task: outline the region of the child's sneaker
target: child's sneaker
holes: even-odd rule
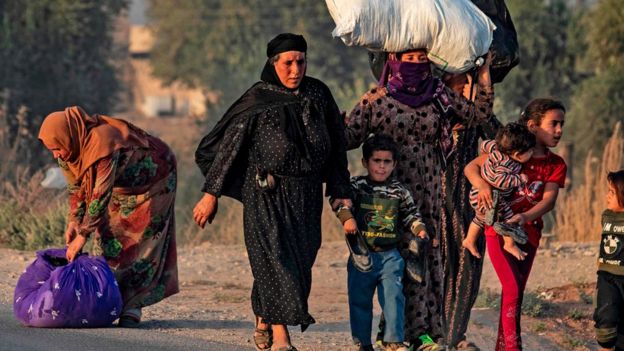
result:
[[[361,345],[361,343],[356,343],[355,346],[353,350],[356,351],[375,351],[372,345]]]
[[[421,341],[421,346],[416,349],[419,351],[442,351],[446,350],[446,347],[441,345],[437,343],[427,334],[424,334],[419,337],[420,343]]]
[[[381,340],[376,340],[375,345],[374,343],[373,350],[376,351],[383,351],[383,341]]]
[[[497,234],[504,236],[508,236],[512,238],[516,243],[521,244],[525,244],[528,240],[528,236],[524,229],[520,226],[515,225],[503,222],[497,222],[493,224],[493,228]]]
[[[382,343],[382,349],[380,350],[387,351],[409,351],[408,347],[405,344],[396,342],[398,343]]]
[[[498,210],[499,195],[499,191],[497,190],[492,190],[492,208],[488,210],[486,210],[484,220],[485,224],[489,226],[491,226],[496,222]]]

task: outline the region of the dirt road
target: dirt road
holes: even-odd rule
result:
[[[169,345],[178,349],[239,350],[252,350],[251,334],[253,329],[253,319],[249,299],[252,281],[244,246],[203,245],[179,249],[179,263],[181,292],[161,303],[144,309],[144,322],[139,330],[130,331],[118,328],[98,329],[90,331],[29,329],[18,326],[11,316],[11,304],[13,289],[21,271],[34,259],[34,253],[0,249],[0,323],[0,350],[39,350],[36,345],[29,349],[18,341],[8,338],[36,336],[43,339],[47,350],[65,350],[79,340],[96,344],[106,343],[111,345],[132,340],[144,340],[153,350],[168,350]],[[347,253],[343,242],[328,242],[323,245],[314,269],[313,287],[310,299],[310,312],[318,321],[304,333],[292,330],[292,342],[301,350],[351,350],[346,289],[346,267]],[[528,286],[529,290],[552,288],[572,283],[592,282],[595,276],[595,253],[590,246],[545,250],[538,256]],[[491,308],[474,309],[467,336],[485,350],[492,350],[498,320],[497,311]],[[571,350],[596,350],[591,345],[572,348],[559,347],[552,336],[529,330],[523,319],[523,340],[527,351]],[[486,257],[482,289],[498,290],[498,282]],[[82,350],[92,349],[83,345]]]

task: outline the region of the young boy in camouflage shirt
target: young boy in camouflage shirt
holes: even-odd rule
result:
[[[364,273],[353,258],[348,262],[348,293],[352,336],[359,350],[373,350],[371,342],[371,333],[373,313],[373,296],[377,288],[379,301],[385,317],[385,329],[382,349],[395,351],[400,350],[407,351],[407,347],[403,344],[404,330],[404,308],[405,300],[402,282],[405,266],[405,262],[401,256],[398,248],[403,231],[410,232],[413,242],[409,244],[413,251],[417,248],[416,237],[426,241],[427,233],[419,212],[409,190],[402,183],[390,178],[399,157],[397,147],[392,138],[386,135],[375,135],[364,141],[362,165],[368,170],[368,175],[351,178],[354,208],[337,208],[337,215],[343,224],[346,235],[362,235],[367,245],[373,268]]]

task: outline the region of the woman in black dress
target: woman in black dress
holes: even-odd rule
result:
[[[252,292],[252,306],[256,319],[255,343],[258,350],[294,350],[290,342],[286,325],[301,325],[302,331],[315,321],[308,311],[307,299],[311,288],[311,269],[321,244],[322,183],[327,182],[326,195],[336,198],[346,206],[351,206],[344,129],[340,112],[327,86],[320,81],[305,75],[307,45],[303,36],[286,33],[279,35],[268,44],[266,63],[259,82],[255,84],[237,101],[233,104],[213,130],[201,141],[196,153],[196,160],[206,177],[203,189],[204,195],[194,209],[194,219],[202,227],[213,219],[217,209],[217,198],[223,194],[241,200],[244,206],[244,237],[254,280]]]

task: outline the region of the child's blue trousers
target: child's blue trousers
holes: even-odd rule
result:
[[[402,281],[405,263],[397,248],[381,252],[370,252],[373,266],[371,271],[364,273],[357,270],[349,259],[348,268],[348,290],[351,332],[354,342],[363,345],[371,345],[371,335],[373,315],[373,297],[376,289],[378,294],[378,299],[385,317],[384,342],[403,342],[404,334],[404,312],[405,300]]]

